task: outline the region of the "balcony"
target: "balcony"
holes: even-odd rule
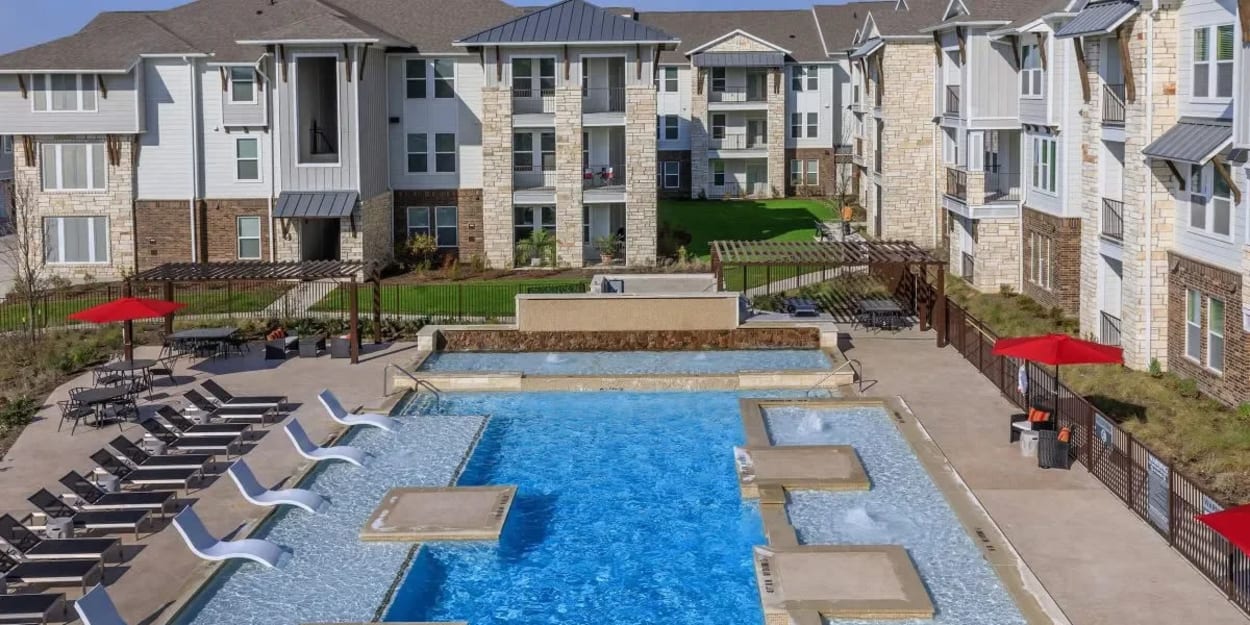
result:
[[[1020,181],[1020,176],[1018,172],[990,171],[984,173],[984,203],[1021,201],[1022,197]]]
[[[625,113],[625,87],[590,87],[582,89],[583,101],[583,114],[614,113]]]
[[[1125,121],[1125,84],[1104,84],[1103,89],[1102,116],[1102,124],[1106,126],[1124,127]]]
[[[854,138],[853,161],[858,164],[862,164],[864,155],[864,142],[862,138]]]
[[[766,136],[752,136],[744,134],[727,134],[718,138],[713,138],[709,139],[708,148],[712,150],[723,151],[767,149],[767,140]]]
[[[949,167],[946,170],[946,187],[945,194],[952,197],[962,200],[966,202],[967,198],[967,174],[965,171]]]
[[[766,86],[762,85],[743,87],[726,87],[722,89],[713,89],[708,92],[708,103],[727,104],[765,104],[768,98]]]
[[[583,190],[602,189],[609,189],[615,187],[625,188],[625,164],[597,164],[593,163],[584,169],[583,178]]]
[[[861,95],[861,87],[858,85],[854,85],[852,92],[852,100],[849,108],[853,112],[860,113],[864,111],[864,107]]]
[[[556,109],[555,102],[555,88],[513,88],[512,93],[513,115],[530,114],[554,114]]]
[[[1121,346],[1121,319],[1106,312],[1100,311],[1099,342],[1112,346]]]
[[[555,185],[555,173],[553,169],[544,170],[541,165],[514,165],[513,178],[513,189],[520,190],[549,188],[553,189]]]
[[[1102,212],[1100,233],[1105,238],[1119,242],[1123,242],[1123,223],[1124,205],[1121,201],[1108,198],[1102,198]]]
[[[962,252],[961,257],[962,261],[961,266],[961,276],[968,282],[973,282],[975,278],[975,262],[974,257],[966,252]]]
[[[945,103],[944,114],[958,117],[960,113],[960,85],[947,85],[945,89]]]

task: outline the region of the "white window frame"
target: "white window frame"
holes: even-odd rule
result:
[[[727,89],[727,73],[725,68],[721,67],[713,67],[709,73],[710,92],[715,93],[724,93]]]
[[[55,222],[57,231],[56,240],[58,260],[52,261],[47,260],[47,249],[43,255],[44,263],[48,265],[106,265],[110,263],[111,252],[109,248],[111,244],[110,219],[106,216],[92,215],[90,216],[56,216],[43,218],[42,224],[44,228],[43,235],[43,241],[49,241],[46,233],[49,222]],[[88,255],[95,260],[81,261],[65,261],[64,236],[64,224],[66,219],[90,219],[94,227],[96,220],[102,220],[105,236],[105,248],[103,252],[103,259],[99,259],[94,233],[88,239]]]
[[[1030,99],[1042,99],[1045,88],[1046,76],[1041,61],[1040,44],[1034,43],[1021,45],[1021,54],[1020,58],[1021,66],[1020,75],[1019,94],[1021,98]]]
[[[819,123],[820,121],[819,112],[806,112],[806,138],[819,138]]]
[[[799,159],[790,159],[790,183],[792,187],[802,186],[804,178],[803,173],[803,161]]]
[[[457,72],[457,64],[454,59],[446,58],[431,59],[429,63],[430,68],[431,96],[435,99],[456,99]],[[449,77],[440,77],[438,73],[439,63],[449,64],[451,69],[451,73]],[[439,95],[438,87],[440,83],[446,84],[450,90],[450,95]]]
[[[675,66],[665,66],[660,68],[660,76],[659,80],[661,87],[661,91],[665,93],[677,93],[680,87],[679,78],[679,69]]]
[[[803,113],[799,112],[792,112],[790,115],[790,137],[795,139],[803,137]]]
[[[709,168],[712,173],[712,185],[715,187],[724,187],[727,179],[727,172],[724,160],[715,159],[711,161]],[[717,176],[720,176],[720,183],[717,182]]]
[[[1194,289],[1186,289],[1186,302],[1185,319],[1186,323],[1185,342],[1185,357],[1196,363],[1201,363],[1202,357],[1201,341],[1202,331],[1201,327],[1202,311],[1202,297],[1200,292]]]
[[[1207,297],[1207,352],[1205,360],[1206,368],[1219,374],[1224,372],[1226,361],[1226,346],[1224,326],[1227,322],[1227,301],[1217,298]],[[1220,346],[1219,354],[1221,360],[1217,363],[1213,363],[1213,355],[1215,351],[1212,347],[1214,339],[1218,339]],[[1222,321],[1216,324],[1213,313],[1217,301],[1221,310]]]
[[[1057,195],[1058,183],[1057,167],[1058,163],[1057,150],[1057,140],[1053,137],[1036,135],[1031,137],[1030,168],[1030,189],[1037,192],[1053,196]]]
[[[518,55],[510,58],[508,64],[510,87],[513,91],[514,97],[520,97],[515,94],[517,88],[515,70],[515,62],[519,60],[528,60],[530,64],[529,85],[527,89],[529,95],[521,99],[540,99],[544,97],[553,97],[559,84],[559,75],[557,57],[553,55],[540,55],[534,56]],[[552,80],[551,94],[543,94],[542,82],[545,77]],[[551,76],[543,75],[543,61],[550,61],[552,70]]]
[[[261,152],[260,141],[258,137],[238,137],[236,140],[234,178],[235,182],[246,183],[254,183],[263,181],[263,175],[261,169]],[[256,161],[256,178],[241,178],[239,175],[239,164],[245,161]],[[251,158],[245,158],[241,156],[241,144],[248,141],[253,142],[256,147],[255,152],[256,156]]]
[[[1190,31],[1192,54],[1190,84],[1190,98],[1195,101],[1222,102],[1232,99],[1236,86],[1236,70],[1229,71],[1229,83],[1225,85],[1228,95],[1220,95],[1219,67],[1227,65],[1236,68],[1235,61],[1240,43],[1237,39],[1235,26],[1231,23],[1195,27]],[[1218,55],[1220,34],[1222,30],[1232,39],[1229,58],[1220,59]],[[1199,95],[1196,88],[1199,73],[1206,73],[1206,93]],[[1199,45],[1199,33],[1207,40]]]
[[[666,189],[679,189],[681,180],[680,161],[664,161],[662,166],[663,186]]]
[[[1053,289],[1053,239],[1037,232],[1029,232],[1030,250],[1030,259],[1029,280],[1032,284],[1049,291]]]
[[[679,116],[675,115],[666,115],[662,117],[664,122],[663,133],[664,140],[669,141],[679,140],[680,134]],[[670,136],[669,130],[672,131]]]
[[[817,65],[808,65],[805,69],[805,91],[819,91],[819,70]]]
[[[236,218],[236,255],[239,260],[260,260],[263,256],[263,225],[259,216],[240,216]],[[246,240],[255,240],[257,244],[257,252],[256,256],[244,256],[242,250],[242,243]],[[242,226],[243,220],[254,220],[257,224],[257,232],[256,236],[244,236]]]
[[[807,186],[819,186],[819,163],[818,159],[807,159],[805,162],[805,173],[804,184]]]
[[[443,174],[456,173],[458,169],[458,139],[456,133],[435,133],[433,145],[434,163],[435,164],[434,173]],[[440,151],[438,145],[438,138],[441,136],[452,136],[452,147],[450,151]],[[452,165],[450,170],[440,169],[439,157],[450,154],[452,158]]]
[[[43,191],[51,193],[99,193],[106,192],[108,187],[108,176],[107,149],[103,143],[89,142],[67,142],[65,143],[48,143],[40,146],[40,173]],[[63,147],[75,145],[84,146],[86,155],[85,165],[88,182],[88,186],[83,188],[64,188],[63,183]],[[53,147],[55,155],[56,186],[50,186],[44,175],[44,148]],[[100,146],[101,158],[105,158],[104,173],[104,181],[95,181],[94,146]]]
[[[13,154],[13,136],[8,135],[0,136],[0,152],[7,154]]]
[[[427,236],[434,236],[432,225],[433,217],[431,206],[405,206],[405,241],[412,239],[414,236],[413,229],[424,230],[423,234]],[[418,225],[413,223],[413,210],[425,210],[425,225]]]
[[[712,113],[710,116],[710,138],[714,140],[722,140],[726,138],[727,134],[727,122],[728,116],[724,113]]]
[[[100,96],[98,76],[94,74],[70,74],[75,76],[77,81],[76,98],[77,106],[73,109],[53,109],[53,100],[52,76],[58,74],[48,73],[30,75],[31,87],[31,111],[38,113],[73,113],[98,112]],[[88,77],[92,82],[90,90],[94,92],[93,107],[89,109],[84,107],[84,92],[88,90],[84,88],[84,77]],[[36,106],[40,98],[33,92],[37,90],[42,91],[43,101],[46,108],[40,109]],[[35,76],[40,78],[40,86],[36,86]]]
[[[424,174],[429,173],[429,138],[428,133],[423,132],[405,133],[405,171],[409,174]],[[412,162],[410,157],[416,155],[425,156],[425,168],[421,170],[413,170],[411,166]],[[423,137],[424,149],[420,151],[412,151],[410,145],[410,140],[416,136]]]
[[[457,248],[459,243],[458,220],[458,206],[450,205],[444,205],[440,206],[434,206],[431,210],[431,214],[433,222],[431,232],[435,239],[437,247],[442,248]],[[439,231],[449,229],[455,232],[454,243],[445,245],[440,243]],[[439,217],[440,209],[452,209],[455,213],[455,218],[451,224],[444,224]]]
[[[1217,178],[1223,183],[1216,170],[1214,161],[1202,166],[1190,165],[1188,186],[1190,203],[1185,223],[1187,230],[1195,234],[1213,238],[1226,242],[1232,242],[1235,225],[1233,221],[1236,214],[1231,189],[1225,184],[1227,195],[1217,195],[1215,191]],[[1215,230],[1216,215],[1217,207],[1222,204],[1227,215],[1228,233],[1222,233]],[[1200,205],[1202,209],[1203,224],[1199,226],[1194,225],[1193,220],[1195,214],[1194,207]],[[1233,173],[1229,171],[1230,178]]]
[[[429,95],[428,90],[429,90],[428,79],[429,75],[427,64],[425,59],[417,58],[409,58],[404,60],[404,99],[427,99]],[[418,81],[421,86],[419,95],[411,95],[409,88]],[[420,76],[418,77],[409,75],[409,69],[414,66],[420,68]]]
[[[340,82],[337,78],[338,74],[338,63],[345,61],[337,54],[315,53],[293,55],[292,60],[293,67],[291,73],[291,93],[299,94],[298,78],[299,74],[298,67],[299,62],[305,59],[333,59],[336,67],[335,74],[335,97],[337,116],[336,123],[337,129],[336,162],[301,162],[300,157],[300,149],[303,131],[299,127],[299,98],[293,98],[291,131],[293,135],[295,156],[295,167],[300,168],[332,168],[341,167],[343,163],[343,143],[345,114],[342,104],[342,98]]]
[[[227,86],[228,84],[227,104],[256,104],[258,95],[257,76],[255,68],[251,66],[231,66],[227,68],[228,75]],[[236,99],[236,83],[243,83],[245,82],[251,84],[251,98],[246,100]],[[236,78],[235,71],[244,71],[248,73],[247,79]]]

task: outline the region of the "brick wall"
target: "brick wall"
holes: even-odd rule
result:
[[[1023,293],[1045,306],[1062,308],[1069,315],[1078,315],[1080,310],[1081,244],[1081,218],[1060,218],[1025,206],[1022,210],[1022,224],[1023,238],[1021,246],[1021,261],[1024,270]],[[1033,283],[1029,278],[1033,275],[1031,233],[1036,233],[1051,239],[1051,289],[1046,289]]]
[[[691,154],[689,150],[676,150],[670,151],[662,150],[657,152],[657,172],[661,175],[657,179],[657,194],[660,199],[687,199],[691,197]],[[680,161],[680,183],[677,189],[664,189],[662,177],[664,161]]]
[[[137,200],[134,208],[135,222],[136,256],[138,269],[145,270],[169,262],[187,262],[191,261],[190,208],[187,200]],[[203,231],[202,212],[197,210],[196,226],[199,231]],[[202,250],[202,245],[198,245],[197,251]]]
[[[457,206],[459,247],[455,250],[460,259],[467,260],[475,255],[483,255],[485,251],[482,232],[482,207],[483,197],[481,189],[441,189],[437,190],[394,190],[393,215],[394,241],[398,242],[407,236],[406,208],[410,206]]]
[[[833,196],[837,185],[843,183],[837,179],[835,154],[832,148],[797,148],[786,150],[785,160],[786,176],[786,194],[792,196]],[[791,162],[796,159],[805,161],[814,159],[818,161],[818,183],[815,187],[809,186],[804,183],[797,186],[791,184],[791,173],[790,168]]]
[[[201,259],[210,262],[239,261],[237,246],[238,227],[237,222],[238,217],[259,217],[261,222],[261,260],[269,260],[269,241],[268,206],[266,199],[207,200],[200,203],[203,216],[201,222],[205,226],[200,230],[203,234],[202,244],[206,254]]]
[[[1199,262],[1174,253],[1169,253],[1170,278],[1167,290],[1168,302],[1167,326],[1168,340],[1168,361],[1170,370],[1181,376],[1195,380],[1202,392],[1230,405],[1236,405],[1250,400],[1250,387],[1245,383],[1250,377],[1250,334],[1245,333],[1241,320],[1243,280],[1239,274]],[[1205,366],[1209,351],[1208,341],[1209,301],[1210,296],[1225,302],[1224,337],[1224,364],[1222,374]],[[1200,363],[1186,356],[1186,291],[1193,288],[1202,294],[1201,316]]]

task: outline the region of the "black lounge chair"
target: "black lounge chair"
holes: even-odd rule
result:
[[[93,585],[102,578],[103,566],[101,562],[86,560],[65,560],[19,561],[0,553],[0,574],[6,581],[30,585],[34,584],[63,586],[68,585],[79,585],[84,593],[88,587]]]
[[[214,436],[182,436],[155,420],[142,421],[141,426],[150,434],[158,440],[165,444],[167,450],[182,452],[201,452],[217,454],[224,454],[229,458],[240,443],[240,437],[236,435]]]
[[[198,480],[202,474],[202,469],[190,468],[133,468],[121,461],[105,450],[101,449],[90,456],[104,471],[116,477],[124,483],[142,487],[149,486],[177,486],[189,492],[191,483]]]
[[[77,508],[85,511],[104,510],[148,510],[162,514],[167,514],[175,509],[177,502],[176,492],[170,491],[132,491],[112,493],[106,492],[75,471],[70,471],[58,481],[70,490]]]
[[[287,402],[287,396],[235,396],[227,391],[213,380],[209,378],[200,385],[207,392],[223,407],[270,408],[281,411],[283,405]]]
[[[95,560],[119,560],[121,555],[121,541],[115,538],[84,538],[44,539],[9,514],[0,516],[0,539],[19,552],[27,560],[53,560],[72,559]]]
[[[43,625],[52,621],[58,622],[67,620],[67,606],[64,595],[59,593],[24,594],[0,595],[0,621],[16,623],[36,623]]]
[[[123,436],[119,436],[109,441],[109,445],[137,468],[144,469],[196,469],[203,470],[214,461],[214,454],[179,454],[157,455],[150,454],[133,442]]]
[[[815,301],[806,298],[794,297],[785,299],[785,308],[788,313],[794,316],[818,316],[820,313],[818,305]]]
[[[144,510],[98,511],[79,511],[57,497],[46,489],[41,489],[27,499],[51,519],[70,518],[74,527],[89,531],[106,531],[123,530],[132,531],[138,537],[141,526],[149,520],[149,513]]]
[[[206,398],[195,390],[189,390],[184,393],[184,397],[196,408],[226,422],[240,422],[264,424],[267,416],[277,413],[274,407],[257,407],[219,406]]]
[[[195,436],[200,437],[208,436],[241,435],[251,429],[251,423],[220,423],[196,424],[192,422],[174,408],[169,406],[160,406],[157,411],[160,418],[175,430],[180,436],[189,437]]]

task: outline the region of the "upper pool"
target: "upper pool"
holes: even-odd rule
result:
[[[830,370],[833,364],[821,350],[776,349],[772,350],[594,352],[440,352],[432,354],[421,366],[421,371],[450,373],[461,372],[517,372],[527,375],[616,375],[649,374],[675,375],[684,374],[730,374],[742,371],[763,371]]]

